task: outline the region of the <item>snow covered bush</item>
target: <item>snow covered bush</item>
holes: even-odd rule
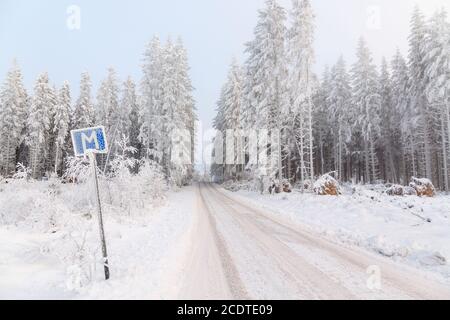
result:
[[[342,193],[341,188],[337,180],[330,175],[332,174],[326,174],[322,176],[314,183],[314,187],[313,189],[316,194],[321,195],[334,195],[334,196],[343,194]]]
[[[247,191],[260,191],[261,186],[259,180],[255,180],[249,179],[250,180],[234,181],[230,180],[223,183],[222,187],[230,191],[235,192],[242,190]]]
[[[404,194],[403,186],[399,185],[393,185],[389,187],[388,188],[385,192],[387,195],[392,196],[403,196]]]
[[[275,194],[284,193],[291,193],[292,191],[292,187],[288,180],[286,179],[285,179],[281,181],[279,180],[274,180],[272,184],[269,188],[269,193],[277,193]]]
[[[313,185],[312,181],[310,179],[306,179],[305,181],[304,179],[303,186],[304,190],[311,190],[311,188]],[[301,188],[301,185],[300,186]]]
[[[90,169],[89,160],[84,158],[76,157],[69,157],[66,161],[66,166],[67,168],[63,176],[63,183],[83,183],[87,182],[90,176]]]
[[[415,189],[409,186],[405,186],[407,187],[403,187],[403,192],[405,196],[417,196],[417,193]]]
[[[110,175],[115,177],[128,178],[132,176],[131,172],[135,172],[140,162],[133,156],[137,153],[137,149],[128,145],[129,143],[128,138],[124,138],[117,143],[118,149],[119,149],[119,153],[115,155],[113,160],[111,162],[110,171],[111,169]]]
[[[384,193],[390,196],[408,196],[417,195],[417,193],[415,189],[414,188],[405,186],[397,185],[394,184],[387,188]]]
[[[162,168],[156,163],[150,160],[141,161],[139,174],[136,176],[138,184],[142,185],[142,191],[144,195],[151,199],[156,200],[160,200],[165,198],[165,193],[167,192],[168,188],[167,184],[165,180]]]
[[[18,180],[27,180],[29,179],[31,175],[31,169],[25,166],[21,163],[18,163],[16,167],[16,172],[13,176],[13,179]]]
[[[274,180],[276,181],[272,181],[272,183],[269,188],[269,193],[272,194],[276,193],[277,194],[281,193],[281,188],[280,184],[278,180]]]
[[[108,194],[107,202],[111,205],[124,211],[129,215],[133,212],[137,212],[141,211],[132,209],[145,209],[148,204],[156,205],[160,205],[165,196],[167,189],[167,184],[162,169],[156,162],[144,159],[140,161],[133,157],[137,150],[135,148],[127,146],[128,141],[124,140],[118,144],[120,152],[111,162],[111,171],[106,178],[106,187]]]
[[[434,197],[436,193],[436,190],[433,184],[429,179],[423,178],[421,179],[413,177],[411,182],[410,185],[411,188],[415,189],[416,192],[418,196],[422,197],[423,196],[430,197]]]
[[[170,177],[169,181],[170,185],[175,186],[181,188],[179,187],[185,186],[189,184],[187,177],[187,168],[183,166],[177,166],[173,168],[172,168],[170,172]]]
[[[82,159],[73,158],[70,162],[69,171],[66,175],[66,181],[70,180],[77,183],[64,183],[60,180],[52,178],[44,181],[11,179],[0,187],[0,225],[15,227],[30,233],[42,235],[47,241],[40,243],[38,249],[43,256],[56,257],[63,263],[66,269],[66,288],[75,291],[83,290],[97,279],[102,278],[102,263],[93,193],[93,186],[88,163]],[[148,223],[153,207],[165,203],[167,185],[160,166],[150,161],[139,162],[139,174],[131,173],[125,166],[126,161],[120,163],[117,159],[114,174],[109,177],[100,174],[100,191],[108,237],[117,237],[116,230],[117,226],[136,225],[140,226]]]
[[[22,179],[17,180],[11,179],[8,184],[3,187],[0,196],[0,224],[9,225],[21,225],[26,228],[37,230],[44,232],[53,232],[66,223],[66,215],[69,211],[67,204],[60,197],[60,184],[53,181],[26,181]]]
[[[97,240],[97,235],[93,227],[94,221],[91,220],[79,225],[79,230],[67,234],[65,245],[52,248],[53,251],[57,253],[61,260],[65,262],[68,266],[66,270],[67,275],[66,286],[68,290],[79,291],[93,280],[96,269],[101,266],[100,249]]]
[[[282,182],[283,192],[286,193],[291,193],[292,191],[292,186],[288,180],[286,179],[285,178]]]

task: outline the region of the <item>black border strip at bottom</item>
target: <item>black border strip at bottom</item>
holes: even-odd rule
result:
[[[312,319],[319,319],[326,315],[335,318],[339,316],[354,317],[360,319],[364,317],[390,317],[398,315],[403,318],[409,314],[416,316],[420,315],[429,316],[431,311],[435,314],[441,307],[444,312],[448,312],[449,302],[396,301],[0,301],[0,313],[4,315],[9,314],[14,315],[15,320],[23,314],[42,315],[47,319],[66,319],[66,315],[76,319],[86,319],[98,315],[102,320],[111,317],[115,319],[133,320],[135,315],[142,319]]]

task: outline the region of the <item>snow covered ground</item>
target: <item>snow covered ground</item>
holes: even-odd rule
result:
[[[14,180],[0,182],[0,299],[130,299],[227,298],[241,292],[243,296],[273,298],[279,297],[290,298],[297,297],[295,289],[290,297],[282,281],[277,279],[274,272],[285,267],[263,258],[282,254],[276,249],[259,256],[260,242],[280,245],[279,225],[272,224],[274,235],[257,234],[263,238],[255,238],[260,226],[265,231],[270,221],[258,216],[258,211],[250,212],[233,199],[241,199],[243,203],[265,208],[264,213],[290,225],[298,225],[300,230],[311,230],[311,238],[317,232],[323,237],[345,247],[360,247],[424,271],[432,278],[450,286],[450,220],[450,196],[439,195],[435,198],[395,197],[384,195],[378,187],[343,187],[344,194],[338,197],[303,194],[297,191],[290,194],[262,195],[246,189],[234,192],[204,187],[193,186],[177,190],[167,190],[154,194],[140,184],[138,176],[132,184],[101,180],[105,226],[111,272],[111,281],[104,282],[97,223],[90,184],[63,184],[57,180],[34,182]],[[307,263],[292,269],[293,274],[303,277],[301,270],[317,257],[311,254],[317,249],[305,250],[300,255]],[[255,275],[263,276],[265,270],[270,276],[266,280],[253,282]],[[253,263],[248,257],[261,257],[265,262]],[[233,195],[230,199],[219,196],[221,192]],[[329,256],[322,257],[323,251],[319,263],[326,263]],[[238,292],[228,292],[240,283]],[[339,271],[346,280],[346,268]],[[313,243],[327,244],[318,238]],[[322,266],[327,270],[332,264]]]
[[[290,194],[264,195],[248,190],[241,190],[232,193],[241,197],[256,206],[260,206],[275,212],[277,216],[291,223],[296,223],[322,234],[333,241],[350,246],[354,245],[371,250],[400,262],[405,262],[410,265],[429,272],[443,282],[450,284],[450,196],[440,195],[434,198],[420,198],[415,196],[403,197],[393,197],[382,194],[382,188],[358,186],[354,188],[346,186],[342,196],[320,196],[312,194],[302,194],[296,190]]]
[[[12,180],[8,183],[0,182],[0,299],[161,299],[173,297],[173,291],[179,252],[183,250],[183,237],[190,226],[195,199],[190,188],[166,192],[164,198],[143,198],[142,203],[125,204],[120,205],[118,201],[120,197],[112,195],[114,201],[108,202],[108,189],[104,181],[102,187],[105,206],[104,218],[111,273],[111,281],[105,282],[103,278],[97,221],[95,217],[90,185],[65,185],[57,181],[29,182]],[[117,184],[109,184],[109,190],[115,191]]]

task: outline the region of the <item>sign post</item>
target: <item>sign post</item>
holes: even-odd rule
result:
[[[110,277],[107,249],[103,222],[101,201],[100,197],[98,179],[96,158],[96,154],[106,154],[108,151],[108,147],[104,127],[97,127],[93,128],[89,128],[76,130],[71,131],[72,138],[75,156],[80,156],[89,157],[91,166],[94,188],[96,199],[96,206],[98,218],[99,229],[102,251],[105,278],[107,281]]]
[[[96,205],[98,217],[99,230],[102,249],[103,260],[104,266],[105,279],[108,280],[110,276],[107,251],[105,236],[103,222],[101,202],[99,191],[98,179],[97,168],[96,157],[93,152],[89,152],[88,155],[91,164],[92,172],[94,183],[94,187],[96,195]]]

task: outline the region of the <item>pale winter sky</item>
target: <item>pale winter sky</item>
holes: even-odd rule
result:
[[[233,56],[243,61],[244,43],[251,39],[257,16],[257,9],[263,7],[265,0],[153,0],[149,1],[129,0],[70,0],[0,0],[0,77],[2,82],[13,59],[17,59],[23,71],[26,84],[30,91],[39,72],[48,71],[52,81],[58,86],[65,80],[70,81],[74,99],[78,93],[79,74],[84,70],[90,71],[95,90],[109,66],[115,67],[122,81],[130,74],[137,82],[141,76],[140,67],[145,46],[155,33],[164,39],[169,35],[182,37],[189,52],[191,71],[200,118],[208,128],[215,113],[215,105],[229,65]],[[435,9],[443,6],[450,10],[450,1],[443,0],[311,0],[316,14],[316,32],[317,72],[321,73],[325,64],[333,64],[342,52],[348,62],[353,62],[355,48],[359,37],[364,34],[374,54],[377,63],[383,55],[390,58],[398,46],[406,55],[410,13],[417,2],[426,14],[431,14]],[[68,9],[72,5],[78,6],[81,14],[81,28],[73,30],[67,27]],[[290,8],[290,0],[279,0],[285,8]]]

